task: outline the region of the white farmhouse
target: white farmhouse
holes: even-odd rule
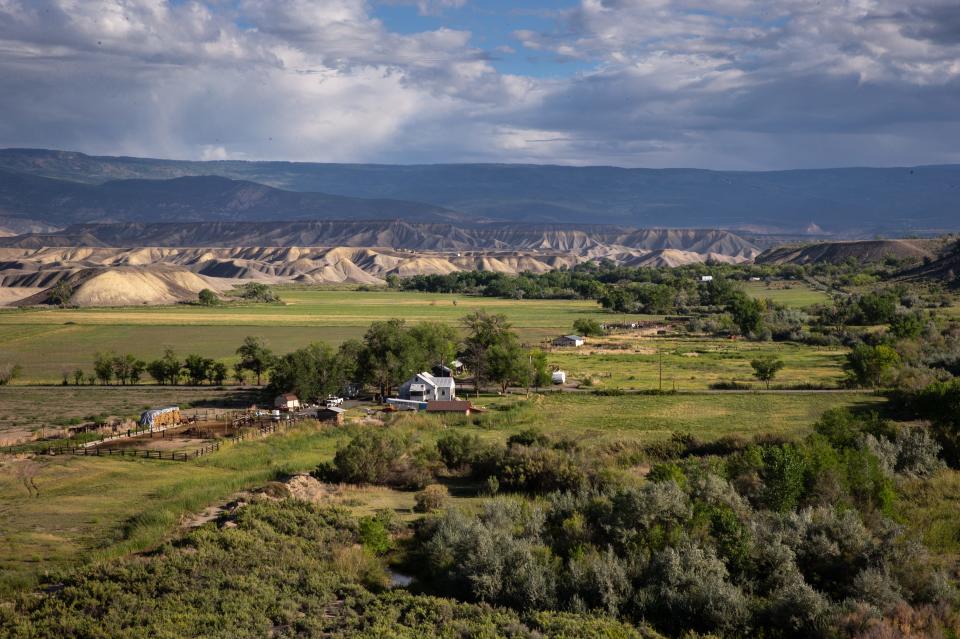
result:
[[[400,386],[399,397],[404,400],[421,401],[448,401],[456,399],[455,390],[455,380],[451,377],[437,377],[425,371],[417,374]]]

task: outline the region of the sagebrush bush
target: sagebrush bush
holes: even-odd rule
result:
[[[416,493],[414,512],[427,513],[443,508],[449,496],[449,492],[445,485],[433,484],[425,487],[423,491]]]

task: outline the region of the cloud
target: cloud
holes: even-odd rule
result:
[[[366,0],[0,0],[0,146],[42,146],[99,152],[199,158],[269,158],[326,161],[509,161],[735,168],[960,162],[960,114],[960,10],[952,0],[859,0],[813,3],[803,0],[587,0],[539,16],[546,28],[515,30],[513,48],[486,34],[446,27],[399,31],[377,17]],[[388,0],[416,6],[420,13],[434,15],[465,5],[464,0]],[[527,76],[498,71],[501,59],[524,57],[548,72]],[[474,43],[496,40],[489,51]]]

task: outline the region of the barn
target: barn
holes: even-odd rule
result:
[[[318,409],[317,414],[317,420],[321,422],[332,422],[339,426],[343,424],[344,420],[345,409],[337,407],[327,407]]]
[[[285,393],[277,396],[274,401],[274,407],[281,410],[290,411],[298,410],[301,405],[297,395],[290,393]]]

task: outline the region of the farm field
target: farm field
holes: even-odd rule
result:
[[[777,393],[723,392],[714,393],[647,395],[597,396],[584,393],[550,393],[519,404],[498,420],[496,405],[506,409],[511,400],[493,400],[493,409],[484,416],[494,428],[512,431],[534,427],[550,435],[572,438],[587,446],[615,443],[646,443],[667,439],[675,432],[689,433],[705,441],[731,435],[739,435],[746,438],[761,434],[807,435],[813,423],[827,410],[841,406],[866,409],[879,408],[886,400],[870,393]],[[504,425],[496,428],[497,421]]]
[[[332,456],[338,445],[348,440],[350,428],[320,429],[306,425],[262,439],[232,444],[199,460],[179,462],[110,457],[41,456],[31,459],[9,459],[0,469],[0,534],[7,542],[0,549],[0,592],[31,583],[38,573],[80,561],[108,557],[150,548],[173,531],[184,518],[234,494],[295,472],[308,471]],[[411,432],[428,442],[452,426],[488,439],[503,441],[511,434],[533,426],[549,434],[573,438],[590,447],[616,443],[639,444],[666,439],[674,431],[688,432],[706,441],[734,433],[747,437],[760,433],[805,434],[821,412],[835,406],[879,406],[883,398],[858,393],[815,394],[759,394],[751,393],[602,397],[585,394],[555,393],[530,399],[483,396],[478,402],[491,410],[474,418],[400,415],[392,426]],[[386,507],[409,515],[414,493],[373,488],[348,491],[340,502],[363,514]],[[24,476],[31,476],[39,491],[35,497],[23,483]],[[128,392],[141,401],[144,389],[118,389],[116,395]],[[83,386],[75,391],[95,396],[104,389]]]
[[[758,356],[771,354],[780,357],[786,366],[778,374],[774,384],[793,385],[813,383],[835,387],[843,378],[842,364],[847,349],[814,347],[782,342],[755,342],[694,337],[633,338],[614,336],[589,340],[581,349],[554,349],[548,355],[548,362],[567,372],[569,378],[581,380],[590,378],[595,388],[655,389],[659,387],[660,356],[663,362],[663,390],[702,390],[719,381],[735,381],[763,388],[753,377],[750,361]]]
[[[769,299],[788,307],[801,308],[815,304],[831,301],[826,293],[817,290],[802,282],[797,281],[755,282],[751,281],[741,283],[745,292],[756,298]]]
[[[275,352],[284,353],[317,340],[336,345],[347,339],[361,337],[371,322],[396,317],[413,323],[432,320],[455,324],[466,314],[481,309],[506,314],[524,341],[535,342],[572,330],[572,324],[578,318],[611,319],[595,302],[568,300],[512,300],[407,292],[368,292],[321,289],[279,289],[285,304],[214,307],[184,306],[128,308],[0,310],[0,362],[18,363],[24,368],[20,383],[59,382],[64,372],[90,368],[95,351],[130,352],[145,360],[159,357],[167,346],[181,353],[197,352],[231,364],[237,347],[247,335],[263,336]],[[644,316],[616,316],[636,319]]]
[[[42,572],[82,560],[92,560],[142,550],[155,544],[174,529],[185,515],[201,511],[205,506],[222,501],[237,491],[259,486],[278,476],[311,468],[334,452],[338,435],[329,430],[304,427],[258,440],[226,445],[221,451],[195,461],[180,462],[111,457],[40,456],[29,460],[13,459],[0,468],[0,534],[6,542],[0,546],[0,592],[30,582]],[[30,473],[40,493],[32,497],[19,477]]]

